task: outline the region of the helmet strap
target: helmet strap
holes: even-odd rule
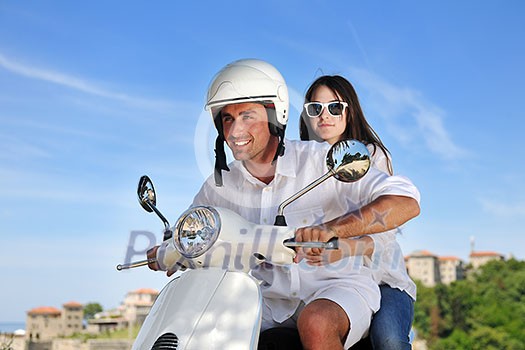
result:
[[[227,162],[224,147],[225,140],[223,131],[222,120],[219,114],[216,114],[214,118],[214,123],[218,133],[215,143],[215,156],[214,175],[215,183],[217,187],[223,187],[222,170],[230,171],[229,167],[227,166]]]
[[[279,156],[283,156],[285,151],[284,138],[285,131],[286,125],[282,125],[282,127],[280,128],[275,128],[276,130],[279,141],[276,151],[276,152],[272,161],[272,165],[276,161]]]
[[[223,186],[222,174],[222,170],[231,171],[227,165],[226,156],[224,149],[224,138],[221,132],[216,139],[215,146],[215,160],[214,173],[215,183],[218,188]]]
[[[268,118],[268,124],[269,130],[271,135],[273,135],[277,137],[279,141],[277,149],[271,164],[274,164],[278,157],[283,155],[285,150],[284,142],[284,138],[286,125],[280,124],[277,120],[275,106],[273,105],[269,106],[265,105],[266,110]]]

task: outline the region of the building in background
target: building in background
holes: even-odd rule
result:
[[[26,323],[26,339],[32,342],[47,342],[59,336],[69,336],[76,332],[82,331],[83,312],[83,308],[82,304],[75,302],[68,302],[63,305],[63,309],[58,309],[54,307],[45,306],[32,309],[27,312]]]
[[[470,271],[475,271],[481,266],[493,260],[504,260],[504,256],[495,252],[476,252],[472,251],[469,257],[469,263],[467,266],[459,257],[449,256],[444,256],[440,257],[426,250],[420,250],[414,252],[405,258],[408,273],[412,279],[420,281],[424,286],[432,287],[439,283],[449,284],[455,281],[465,279],[467,274],[467,269]]]
[[[412,279],[421,281],[423,285],[431,287],[434,286],[441,281],[438,257],[432,253],[426,250],[418,250],[409,255],[405,260],[408,272]]]
[[[134,291],[128,292],[120,308],[122,311],[121,313],[124,319],[131,324],[139,324],[139,325],[143,323],[151,308],[159,293],[159,292],[153,289],[146,288],[142,288]]]
[[[487,251],[472,251],[469,256],[469,261],[471,265],[474,270],[478,269],[481,266],[493,260],[503,260],[505,259],[503,255],[495,252]]]
[[[445,284],[449,284],[455,281],[465,279],[465,267],[463,262],[460,258],[453,256],[443,256],[439,258],[439,266],[441,283]]]
[[[153,289],[145,288],[141,288],[127,293],[125,298],[121,305],[116,309],[104,311],[96,314],[94,318],[88,320],[86,332],[90,333],[98,333],[120,329],[122,329],[136,325],[142,325],[159,293],[159,292]]]
[[[75,333],[81,332],[83,329],[83,320],[84,314],[83,309],[83,305],[77,302],[72,301],[67,303],[63,304],[62,317],[62,324],[63,328],[62,331],[62,335],[69,336]]]
[[[83,305],[77,302],[70,302],[63,304],[63,309],[47,306],[33,308],[27,312],[25,339],[31,344],[38,346],[38,349],[54,349],[57,338],[70,336],[76,333],[84,332],[91,333],[98,333],[126,328],[135,325],[141,325],[144,321],[159,293],[159,292],[153,289],[144,288],[133,291],[127,293],[125,298],[120,307],[114,310],[105,311],[95,315],[95,318],[88,320],[87,326],[84,330],[83,323]]]
[[[95,314],[93,318],[87,320],[86,331],[87,333],[96,334],[113,331],[124,328],[128,322],[123,318],[121,310],[117,309],[112,309],[114,310],[109,310],[100,312]]]

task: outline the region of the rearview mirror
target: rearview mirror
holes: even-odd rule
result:
[[[353,182],[359,180],[368,172],[371,163],[369,151],[364,144],[355,140],[341,140],[334,144],[330,149],[327,155],[326,162],[328,169],[332,172],[334,177],[340,181],[347,182]]]
[[[154,187],[152,182],[148,176],[145,175],[140,178],[137,190],[137,194],[139,202],[144,210],[148,212],[152,212],[154,207],[156,206],[156,195]]]
[[[326,164],[328,168],[328,172],[310,184],[287,199],[279,205],[275,223],[276,226],[286,226],[286,221],[283,213],[286,206],[328,179],[334,176],[338,181],[349,182],[354,182],[362,178],[368,171],[370,167],[370,155],[365,145],[359,141],[353,140],[341,140],[332,145],[326,156]]]
[[[172,234],[169,223],[162,213],[157,209],[156,204],[156,193],[151,179],[145,175],[140,178],[137,190],[137,194],[139,202],[143,209],[149,212],[155,212],[157,216],[161,219],[165,227],[164,234],[164,240],[171,238]]]

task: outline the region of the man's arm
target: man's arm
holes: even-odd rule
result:
[[[342,238],[346,238],[377,233],[397,228],[413,218],[419,215],[420,209],[418,202],[413,198],[405,196],[393,195],[385,195],[379,197],[370,203],[357,210],[325,223],[325,226],[336,236]]]
[[[320,225],[296,229],[296,241],[320,241],[325,242],[334,237],[345,238],[350,238],[384,232],[398,227],[420,214],[420,208],[418,202],[414,198],[397,195],[383,195],[359,209]],[[365,255],[370,257],[374,250],[374,244],[372,238],[364,236],[358,239],[340,239],[341,248],[337,251],[331,252],[329,257],[320,257],[323,252],[323,249],[310,249],[298,253],[297,262],[306,256],[311,264],[321,264],[323,259],[328,259],[329,262],[338,260],[346,256]]]

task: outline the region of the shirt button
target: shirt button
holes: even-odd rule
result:
[[[262,220],[264,221],[262,222],[267,223],[268,220],[266,218]]]
[[[292,294],[293,297],[296,297],[297,295],[296,291],[295,293],[294,291]]]

